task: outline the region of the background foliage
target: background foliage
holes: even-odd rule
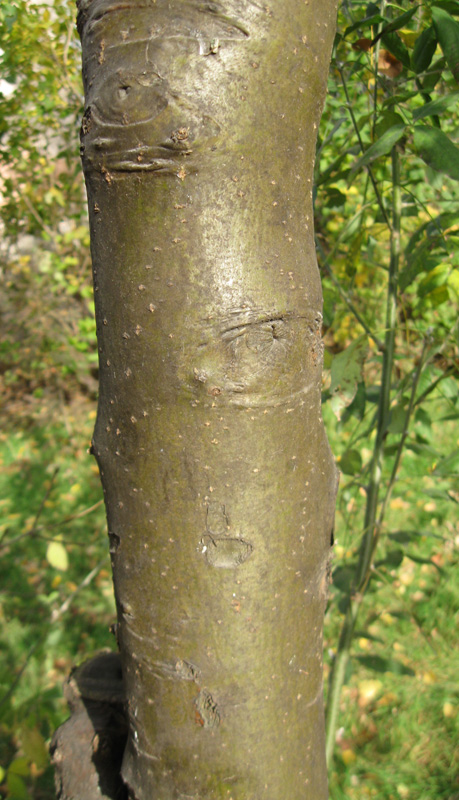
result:
[[[457,100],[459,96],[459,3],[455,0],[432,3],[368,4],[349,0],[341,5],[327,103],[320,131],[316,172],[316,230],[319,264],[323,275],[325,352],[324,411],[329,436],[342,473],[336,521],[333,578],[326,621],[326,674],[344,662],[343,684],[328,694],[336,699],[338,719],[332,730],[331,798],[459,799],[454,747],[458,729],[455,641],[458,592],[453,570],[458,558],[457,475],[459,469],[457,315],[459,284],[457,185],[459,174]],[[0,440],[0,645],[0,795],[15,800],[55,797],[47,749],[52,732],[67,714],[60,687],[73,663],[114,642],[109,630],[114,611],[100,487],[96,467],[87,451],[95,415],[97,359],[90,280],[89,241],[77,142],[82,100],[79,47],[75,31],[73,2],[4,0],[0,8],[0,244],[2,340],[0,354],[0,375],[4,425]],[[357,606],[358,616],[344,647],[343,624]],[[373,522],[367,506],[376,490]]]

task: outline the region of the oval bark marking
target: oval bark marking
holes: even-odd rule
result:
[[[218,568],[234,568],[238,566],[248,559],[252,553],[253,547],[250,543],[242,539],[234,537],[223,536],[214,536],[210,534],[205,534],[201,540],[201,550],[208,565]]]

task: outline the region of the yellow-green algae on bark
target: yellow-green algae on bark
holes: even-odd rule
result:
[[[321,417],[321,290],[313,240],[312,185],[316,133],[324,99],[336,10],[334,0],[79,0],[79,23],[82,41],[85,100],[81,148],[88,193],[100,364],[100,398],[93,444],[104,486],[118,617],[118,633],[128,697],[129,736],[122,774],[136,800],[326,800],[327,788],[323,738],[322,675],[322,632],[336,477]]]

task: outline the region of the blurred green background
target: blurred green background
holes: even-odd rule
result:
[[[458,347],[459,241],[458,179],[459,3],[455,0],[434,3],[370,4],[350,1],[341,5],[326,106],[319,135],[316,169],[316,241],[324,289],[324,414],[330,441],[342,473],[337,508],[333,572],[325,634],[325,678],[335,657],[346,601],[352,589],[364,521],[368,477],[375,449],[378,399],[381,391],[389,273],[394,244],[394,185],[402,202],[398,224],[400,247],[390,391],[390,418],[384,433],[378,545],[365,588],[340,701],[334,760],[330,772],[331,800],[368,798],[422,800],[458,800],[457,576],[459,437]],[[78,134],[83,102],[73,2],[4,0],[0,9],[0,310],[2,330],[0,358],[2,417],[0,456],[0,797],[16,800],[55,797],[47,746],[54,730],[68,716],[61,686],[73,665],[115,642],[109,630],[115,614],[98,470],[88,450],[96,412],[97,358],[85,195],[78,154]],[[394,151],[400,167],[394,179]]]

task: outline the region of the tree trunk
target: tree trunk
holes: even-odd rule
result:
[[[312,183],[316,132],[323,104],[336,13],[335,0],[216,0],[79,0],[86,107],[82,127],[82,154],[88,193],[100,366],[100,398],[93,443],[105,494],[118,618],[118,635],[128,702],[129,735],[122,773],[135,800],[217,800],[323,800],[328,796],[323,740],[322,631],[336,481],[335,469],[321,420],[321,291],[313,238]]]

